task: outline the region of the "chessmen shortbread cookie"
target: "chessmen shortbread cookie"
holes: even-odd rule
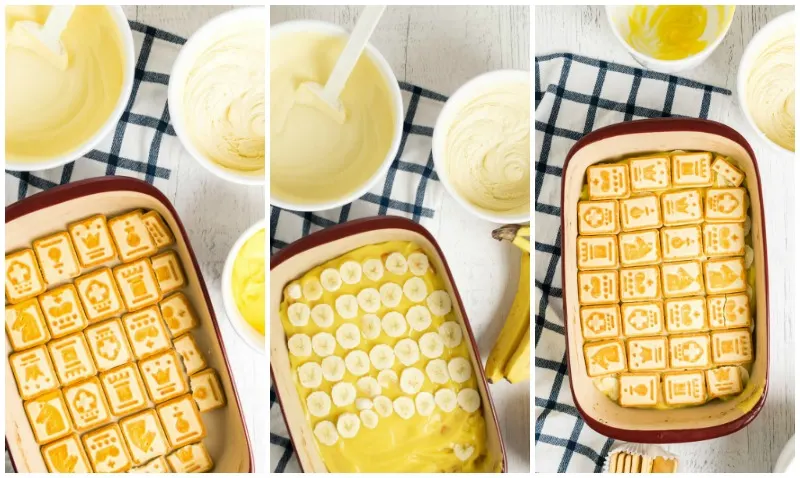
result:
[[[124,331],[120,319],[110,319],[100,323],[94,324],[88,327],[85,331],[85,335],[96,364],[99,371],[106,371],[132,361],[133,355],[129,345]]]
[[[55,340],[51,341],[47,344],[57,375],[62,386],[77,382],[95,375],[97,371],[84,336],[82,333],[77,333]]]
[[[701,258],[703,251],[703,245],[701,226],[697,225],[688,225],[690,226],[670,227],[660,229],[663,261],[667,262],[682,261]]]
[[[112,415],[100,383],[97,377],[92,377],[86,380],[63,388],[64,398],[76,431],[81,432],[104,425],[112,420]]]
[[[578,271],[579,301],[581,305],[588,305],[616,303],[619,299],[618,280],[618,271]]]
[[[174,350],[170,350],[165,352],[145,358],[139,362],[139,366],[148,394],[153,402],[160,403],[188,392],[189,388],[186,380],[181,369],[180,359]]]
[[[674,369],[705,368],[711,364],[710,353],[710,339],[708,334],[687,334],[685,335],[674,335],[669,337],[670,357],[670,366]]]
[[[667,372],[663,374],[663,390],[664,400],[667,405],[693,405],[705,403],[707,397],[703,370],[693,371]]]
[[[7,305],[5,311],[5,319],[6,330],[12,349],[16,351],[22,350],[46,343],[51,337],[50,333],[45,323],[45,319],[39,305],[38,301],[34,298],[14,305]]]
[[[163,295],[165,295],[182,288],[186,285],[186,281],[180,261],[177,255],[174,251],[170,250],[151,257],[150,259],[159,287]]]
[[[86,451],[93,468],[96,473],[117,473],[124,472],[131,468],[132,463],[129,451],[123,441],[122,435],[118,424],[115,423],[85,434],[82,438]]]
[[[721,177],[730,185],[734,187],[740,186],[745,177],[743,172],[720,156],[717,156],[712,164],[711,168],[717,175]]]
[[[88,269],[113,260],[116,258],[116,252],[108,228],[105,216],[101,215],[96,215],[81,221],[68,225],[68,230],[80,263],[83,267]]]
[[[159,304],[162,316],[167,327],[173,337],[176,337],[196,327],[199,323],[194,311],[187,297],[181,292],[177,292],[163,299]]]
[[[659,235],[657,230],[645,230],[647,231],[619,233],[619,241],[620,261],[623,267],[637,266],[659,264],[661,261],[661,255]]]
[[[658,374],[648,373],[640,373],[634,374],[622,373],[619,378],[620,384],[620,389],[619,404],[624,407],[648,407],[657,406],[659,399],[659,387],[660,379]]]
[[[751,323],[749,300],[748,296],[744,293],[721,296],[711,296],[707,297],[707,307],[710,327],[714,329],[721,329],[741,327],[749,327]]]
[[[583,335],[586,340],[593,340],[616,337],[620,335],[620,307],[616,304],[611,305],[589,306],[580,308],[581,323]]]
[[[152,306],[136,312],[125,315],[122,320],[125,329],[134,354],[137,359],[142,359],[148,356],[171,348],[171,344],[167,330],[162,319],[160,311],[157,306]]]
[[[159,456],[146,464],[138,467],[133,468],[129,471],[132,473],[170,473],[172,472],[169,466],[165,457]]]
[[[194,444],[188,445],[177,450],[170,454],[167,458],[173,470],[177,473],[200,473],[208,471],[213,468],[213,462],[203,443],[202,442]]]
[[[694,260],[694,261],[667,263],[662,265],[663,284],[664,296],[670,298],[684,297],[695,295],[702,295],[705,291],[703,279],[702,267],[700,261]]]
[[[638,193],[650,191],[658,191],[668,189],[671,185],[669,156],[665,154],[634,158],[629,159],[631,189],[634,193]]]
[[[645,266],[643,267],[621,268],[619,276],[620,288],[620,298],[622,302],[643,301],[649,301],[661,298],[661,287],[658,266]]]
[[[24,351],[11,354],[9,360],[21,398],[25,400],[31,399],[39,395],[58,389],[59,383],[49,355],[44,344]]]
[[[132,211],[132,212],[118,216],[108,220],[108,226],[122,262],[129,262],[149,256],[156,252],[157,248],[144,222],[140,211]]]
[[[707,187],[712,185],[713,179],[711,169],[711,163],[712,155],[708,152],[703,152],[699,153],[677,153],[672,155],[672,182],[674,187]]]
[[[704,249],[705,254],[710,257],[731,256],[742,256],[745,252],[745,236],[743,223],[708,223],[703,225]]]
[[[662,226],[659,198],[653,194],[649,194],[620,200],[620,218],[622,231],[634,231],[652,228],[657,228]]]
[[[589,166],[586,171],[589,194],[591,199],[617,199],[629,197],[630,195],[629,172],[627,164],[620,164],[601,164]]]
[[[64,437],[71,433],[72,427],[61,390],[54,390],[29,401],[24,402],[24,407],[36,441],[40,445],[45,444]]]
[[[727,258],[723,259],[710,260],[704,263],[706,290],[709,295],[727,294],[746,291],[747,286],[746,277],[746,272],[743,258]]]
[[[617,200],[606,200],[604,201],[579,201],[578,206],[578,227],[580,235],[593,235],[616,234],[620,231],[619,216],[619,209]]]
[[[656,336],[654,337],[647,337],[631,338],[627,340],[628,358],[628,369],[631,371],[661,371],[667,369],[667,338],[663,336]]]
[[[174,237],[171,231],[162,218],[156,211],[152,210],[142,215],[142,220],[146,227],[155,246],[159,249],[172,245],[174,242]]]
[[[711,331],[712,355],[712,359],[715,365],[743,364],[751,362],[753,358],[753,351],[751,335],[749,329],[733,329],[735,330]]]
[[[657,335],[662,333],[664,329],[663,310],[661,301],[652,301],[648,302],[623,303],[621,306],[622,326],[624,335],[630,337],[652,335]]]
[[[141,309],[148,306],[157,304],[162,297],[157,280],[149,260],[145,258],[132,262],[120,265],[113,269],[113,273],[116,280],[127,310],[131,312]]]
[[[131,457],[135,465],[142,465],[159,456],[163,456],[170,450],[165,435],[158,417],[154,410],[150,409],[125,418],[119,421],[120,428],[129,449]]]
[[[725,366],[712,369],[706,371],[706,380],[709,396],[713,398],[739,394],[743,389],[743,385],[741,375],[737,366]]]
[[[187,333],[173,340],[173,344],[176,352],[180,355],[187,374],[191,375],[203,369],[207,366],[206,362],[195,340],[191,333]]]
[[[190,376],[190,383],[192,392],[192,396],[201,412],[209,411],[218,408],[223,407],[226,403],[225,395],[215,369],[209,368]]]
[[[584,354],[586,361],[587,372],[590,377],[594,377],[621,372],[627,370],[625,352],[623,344],[621,340],[608,340],[610,341],[594,342],[584,344]]]
[[[100,374],[100,379],[113,414],[117,416],[125,416],[143,409],[148,406],[148,402],[146,393],[143,382],[136,364],[131,362],[106,372]]]
[[[80,275],[81,269],[78,259],[68,232],[59,232],[33,241],[33,249],[37,257],[42,274],[47,284],[51,286],[67,280],[71,279]]]
[[[671,333],[690,333],[703,331],[707,329],[706,310],[705,297],[688,297],[690,298],[666,299],[664,305],[667,331]]]
[[[81,443],[76,435],[69,435],[71,436],[52,442],[42,447],[42,456],[49,472],[54,473],[92,473],[92,469]]]
[[[24,249],[5,256],[5,288],[7,301],[12,304],[16,304],[26,300],[32,298],[45,291],[46,286],[34,254],[33,249]]]
[[[85,314],[89,322],[94,322],[120,315],[124,310],[124,306],[111,271],[109,268],[102,268],[76,278],[74,283],[83,306]]]
[[[617,236],[579,236],[577,242],[578,260],[578,268],[581,270],[604,269],[611,269],[616,268],[619,264],[619,258],[617,252]]]
[[[178,448],[190,443],[196,442],[202,439],[206,436],[206,431],[196,404],[191,395],[187,394],[182,396],[161,404],[156,408],[169,442],[172,448]]]
[[[74,285],[67,284],[45,292],[37,298],[43,314],[53,338],[59,338],[83,330],[88,324],[80,299]]]
[[[692,224],[698,224],[703,222],[703,204],[701,191],[697,189],[689,189],[663,193],[661,196],[663,223],[664,226],[676,226]]]
[[[746,218],[746,190],[743,188],[711,188],[706,191],[705,212],[705,218],[707,222],[744,222]]]

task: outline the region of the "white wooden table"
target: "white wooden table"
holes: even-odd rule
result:
[[[448,95],[474,76],[495,69],[530,69],[530,7],[399,7],[389,6],[370,41],[386,58],[398,79]],[[482,357],[486,358],[501,327],[516,290],[519,265],[519,251],[512,246],[498,244],[489,236],[495,225],[476,219],[445,194],[443,203],[435,215],[439,222],[437,239],[447,258],[465,305]],[[515,472],[530,472],[530,392],[528,384],[501,383],[490,386],[508,454],[509,470]],[[270,23],[274,24],[293,19],[314,19],[328,21],[352,30],[362,7],[274,7],[270,7]]]
[[[795,278],[793,273],[794,235],[793,157],[775,153],[750,130],[736,102],[736,73],[744,48],[754,33],[770,20],[793,7],[744,6],[737,8],[731,28],[723,42],[705,63],[695,69],[677,74],[692,79],[732,90],[735,96],[717,99],[718,117],[709,118],[731,126],[745,136],[753,147],[759,161],[768,238],[770,293],[770,369],[768,398],[758,417],[745,429],[723,438],[696,443],[665,446],[668,450],[678,455],[681,461],[681,472],[771,472],[781,450],[795,430],[794,308],[792,298],[795,293]],[[568,52],[638,66],[613,36],[602,7],[535,7],[534,43],[536,55],[557,52]]]

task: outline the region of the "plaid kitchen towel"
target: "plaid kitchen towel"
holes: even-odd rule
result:
[[[137,58],[131,95],[125,110],[114,131],[100,142],[97,147],[78,160],[56,168],[34,172],[6,171],[5,191],[5,201],[7,205],[35,193],[52,187],[86,178],[111,175],[119,175],[136,177],[163,189],[180,155],[181,145],[170,122],[167,100],[167,87],[172,66],[185,39],[172,34],[134,21],[130,21],[134,42],[134,51]]]
[[[562,301],[560,252],[561,238],[560,205],[562,167],[568,151],[579,138],[598,128],[619,122],[645,118],[675,116],[713,118],[720,99],[732,93],[728,90],[675,76],[571,54],[558,53],[535,58],[535,142],[536,146],[535,177],[535,300],[531,306],[536,309],[535,346],[536,472],[600,472],[613,441],[586,427],[572,401],[567,370]]]
[[[447,97],[411,84],[400,82],[404,106],[406,112],[399,150],[383,182],[379,182],[366,194],[354,202],[343,207],[321,212],[298,212],[274,207],[270,207],[270,238],[271,254],[276,252],[287,245],[315,231],[354,219],[378,215],[395,215],[409,218],[423,225],[435,235],[437,224],[434,220],[434,215],[442,200],[442,190],[435,172],[431,151],[431,139],[434,125]],[[271,387],[270,392],[270,460],[272,472],[276,473],[300,471],[275,393]]]

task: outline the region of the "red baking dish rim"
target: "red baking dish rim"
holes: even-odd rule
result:
[[[763,197],[760,174],[755,154],[746,139],[729,126],[710,120],[687,118],[654,118],[620,123],[604,127],[586,135],[573,145],[566,157],[562,175],[561,204],[562,204],[561,223],[562,231],[565,231],[564,204],[564,197],[566,173],[570,160],[580,149],[593,143],[613,137],[633,134],[687,131],[706,133],[724,137],[740,145],[752,158],[755,171],[759,196],[762,200],[761,227],[764,244],[764,260],[765,292],[764,303],[767,317],[765,329],[758,332],[766,334],[767,349],[769,348],[769,284],[765,217],[763,209]],[[769,377],[769,354],[767,350],[766,357],[766,374],[763,393],[754,407],[743,416],[725,424],[697,429],[649,430],[632,430],[613,427],[602,423],[592,417],[582,409],[576,398],[570,374],[570,386],[575,406],[584,420],[592,429],[605,436],[619,440],[642,443],[680,443],[706,440],[721,437],[742,429],[755,419],[766,401]],[[567,296],[565,287],[563,294],[564,323],[567,324]],[[562,260],[562,284],[566,284],[565,264]],[[569,348],[568,327],[564,326],[567,349]],[[565,246],[565,239],[562,233],[561,248],[563,253]],[[569,353],[567,353],[567,369],[570,370],[569,361]]]
[[[409,219],[397,216],[375,216],[353,220],[324,229],[297,240],[279,251],[270,258],[270,271],[292,257],[319,246],[347,237],[375,230],[388,229],[405,229],[419,234],[426,238],[433,246],[442,261],[447,275],[453,288],[457,304],[464,320],[464,324],[472,347],[480,364],[480,356],[478,347],[459,293],[456,287],[451,271],[443,253],[437,242],[428,230]],[[495,407],[491,396],[483,368],[478,366],[479,378],[487,391],[487,396],[492,413],[496,430],[500,430]],[[507,473],[507,455],[501,433],[499,437],[503,463],[501,472]],[[278,388],[273,386],[278,401],[282,402]],[[275,381],[274,371],[270,363],[271,374],[274,385]],[[294,442],[290,427],[286,426],[293,444]],[[287,422],[285,413],[282,406],[281,411],[285,422]],[[302,464],[298,461],[302,471]]]
[[[129,191],[141,193],[153,197],[165,206],[175,220],[190,257],[203,294],[231,382],[232,388],[237,405],[247,444],[249,461],[247,473],[253,473],[253,458],[252,449],[246,423],[242,414],[242,409],[235,383],[213,307],[199,266],[184,226],[173,205],[161,191],[144,181],[135,178],[116,176],[107,176],[82,180],[58,186],[33,195],[10,205],[5,208],[5,223],[9,222],[31,213],[71,200],[95,194],[116,191]],[[16,473],[16,467],[13,456],[9,453],[12,465]],[[8,440],[6,436],[6,448],[8,451]]]

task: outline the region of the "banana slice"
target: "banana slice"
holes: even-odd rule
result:
[[[386,258],[385,268],[390,272],[397,275],[405,275],[408,269],[407,259],[400,253],[396,252],[391,254]]]
[[[318,304],[311,309],[310,317],[316,325],[322,328],[326,328],[332,325],[334,321],[334,313],[333,309],[330,305],[326,304]]]
[[[347,439],[355,437],[359,430],[361,422],[357,414],[348,412],[340,415],[337,420],[337,431],[341,437]]]
[[[420,350],[425,357],[433,359],[441,356],[444,350],[444,345],[441,338],[437,332],[429,332],[422,335],[419,340]]]
[[[289,352],[296,357],[306,357],[310,356],[312,351],[311,340],[309,336],[301,333],[302,334],[295,334],[290,337],[287,342]]]
[[[439,326],[438,333],[444,345],[450,348],[456,348],[462,343],[462,332],[459,324],[453,321],[448,321]]]
[[[356,284],[361,280],[362,274],[362,270],[361,266],[358,262],[352,261],[347,261],[340,266],[339,271],[342,280],[347,284],[351,285]]]
[[[431,393],[427,392],[421,392],[416,395],[415,400],[416,409],[419,414],[423,416],[430,416],[433,412],[436,406],[435,402],[434,397]]]
[[[365,311],[371,313],[375,313],[380,309],[381,301],[381,297],[379,291],[374,288],[365,288],[360,291],[357,296],[357,300],[360,307]]]
[[[435,391],[435,401],[438,407],[443,411],[448,413],[453,411],[457,405],[457,398],[456,394],[453,390],[446,388]]]
[[[369,351],[369,357],[372,364],[377,370],[384,371],[393,367],[395,359],[395,354],[392,348],[386,344],[377,344]]]
[[[437,290],[430,294],[427,299],[427,305],[433,315],[443,317],[451,311],[452,305],[451,299],[448,293],[442,290]]]
[[[356,383],[357,389],[361,391],[366,396],[371,398],[376,396],[381,393],[381,388],[376,378],[367,376],[359,379]]]
[[[429,261],[427,256],[423,253],[420,252],[416,252],[409,255],[407,260],[409,268],[413,275],[420,276],[424,276],[427,271],[429,267]]]
[[[332,422],[326,420],[318,423],[314,429],[314,434],[320,443],[327,446],[332,446],[338,441],[339,437],[336,427]]]
[[[292,283],[285,289],[286,296],[293,300],[298,300],[302,298],[302,290],[301,286],[297,283]]]
[[[398,312],[393,311],[387,313],[382,320],[382,327],[388,336],[395,338],[402,336],[406,333],[407,328],[407,324],[403,315]]]
[[[470,379],[472,374],[472,367],[469,361],[462,357],[455,357],[448,362],[448,371],[453,381],[459,383],[463,383]]]
[[[347,323],[340,326],[336,331],[336,340],[344,349],[348,350],[356,348],[360,343],[361,334],[357,326],[351,323]]]
[[[331,333],[321,332],[312,336],[312,348],[317,355],[321,357],[326,357],[334,354],[336,347],[336,341]]]
[[[351,319],[355,318],[358,312],[358,302],[355,296],[348,294],[344,294],[336,298],[335,305],[336,312],[344,319]]]
[[[410,367],[403,370],[400,375],[400,387],[403,392],[410,395],[413,395],[419,392],[424,383],[424,374],[418,368]]]
[[[428,296],[427,287],[424,281],[418,277],[412,277],[405,282],[403,286],[403,291],[406,297],[413,302],[421,302]]]
[[[320,386],[322,381],[322,369],[320,365],[314,362],[307,362],[298,367],[297,374],[298,372],[298,378],[302,386],[308,389],[314,389]]]
[[[397,374],[394,370],[388,369],[386,370],[381,370],[378,374],[377,379],[379,384],[383,389],[387,389],[398,382],[399,379]]]
[[[444,384],[448,382],[450,378],[446,362],[442,359],[435,359],[428,362],[425,369],[428,377],[433,383],[440,384]]]
[[[454,454],[459,460],[463,462],[468,460],[474,452],[474,447],[469,445],[455,444],[454,443],[453,448]]]
[[[332,355],[323,359],[321,364],[323,376],[328,382],[337,382],[343,379],[345,371],[345,364],[343,359],[337,356]]]
[[[380,334],[381,330],[381,322],[380,318],[376,315],[372,314],[364,314],[361,319],[361,330],[364,337],[369,340],[373,340],[377,338]]]
[[[393,401],[393,408],[395,412],[402,418],[406,420],[411,418],[415,413],[414,401],[409,397],[401,396],[403,397],[399,397]]]
[[[481,404],[481,399],[479,393],[475,390],[470,388],[466,388],[458,392],[457,399],[459,406],[464,410],[469,413],[474,412],[480,408]]]
[[[361,376],[369,372],[370,368],[370,359],[366,352],[359,350],[353,350],[345,358],[345,364],[348,371],[355,376]]]
[[[331,408],[331,399],[327,393],[323,391],[315,391],[308,396],[306,401],[308,410],[311,415],[317,417],[323,417],[327,416]]]
[[[429,327],[432,321],[431,315],[428,309],[425,306],[417,305],[411,307],[406,314],[406,319],[412,329],[418,331],[424,331]]]
[[[307,325],[310,315],[310,310],[309,306],[303,303],[298,302],[289,306],[287,310],[287,315],[289,320],[291,324],[295,326],[300,327]]]
[[[355,400],[356,408],[359,410],[365,410],[372,409],[374,405],[373,406],[373,401],[369,398],[360,397]]]
[[[351,383],[345,382],[340,382],[333,385],[331,392],[333,403],[338,407],[344,407],[348,406],[354,402],[357,394],[355,388]]]
[[[381,416],[385,417],[389,417],[393,412],[393,404],[392,400],[385,396],[378,396],[373,399],[373,403],[375,411]]]
[[[402,288],[397,284],[389,282],[380,286],[380,295],[381,301],[386,308],[393,308],[398,306],[402,298]]]
[[[378,424],[379,419],[378,415],[375,411],[371,410],[362,410],[359,414],[361,421],[366,428],[372,429],[376,428]]]
[[[384,271],[383,263],[378,259],[368,259],[362,263],[362,267],[364,275],[369,279],[373,281],[379,281],[383,277]]]
[[[303,295],[308,299],[313,301],[317,300],[321,297],[323,292],[322,287],[319,281],[315,278],[310,278],[302,287]]]
[[[339,273],[336,269],[328,268],[323,270],[320,277],[321,283],[323,288],[328,291],[333,292],[337,291],[341,287],[342,283],[342,279]]]
[[[745,256],[744,254],[745,269],[749,269],[752,265],[754,260],[754,252],[753,248],[748,245],[745,245]]]
[[[420,352],[418,345],[413,339],[405,338],[398,341],[394,348],[394,352],[398,359],[403,365],[408,366],[414,365],[419,360]]]

